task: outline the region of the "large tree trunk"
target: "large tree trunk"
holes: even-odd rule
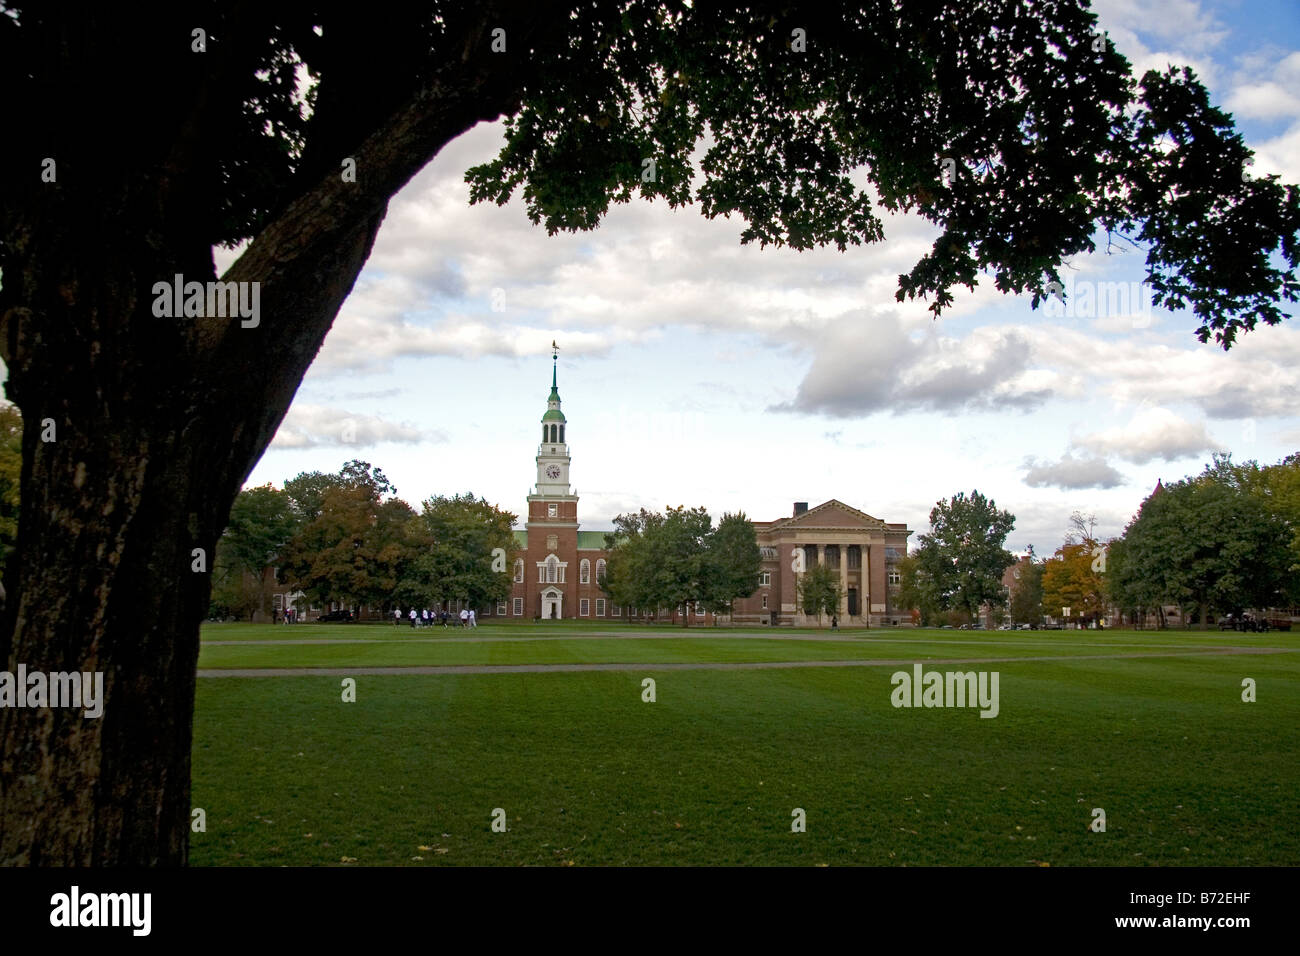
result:
[[[39,183],[40,163],[24,153],[19,198],[4,203],[3,285],[0,289],[0,350],[8,369],[7,391],[25,418],[18,546],[4,573],[8,600],[0,630],[0,670],[103,672],[103,716],[94,720],[77,709],[0,708],[0,864],[89,865],[180,864],[186,860],[190,810],[190,751],[200,625],[207,607],[214,550],[236,493],[276,431],[304,374],[367,258],[390,197],[454,137],[516,103],[521,77],[488,51],[489,12],[473,12],[463,24],[463,48],[444,62],[387,118],[368,115],[369,97],[347,101],[347,74],[334,101],[323,91],[316,112],[327,144],[314,167],[305,158],[292,194],[222,279],[261,284],[259,325],[244,328],[239,319],[155,318],[152,283],[213,280],[210,180],[192,174],[203,165],[205,125],[231,60],[215,60],[209,72],[188,57],[189,15],[113,8],[91,23],[60,12],[44,35],[49,100],[24,106],[30,149],[50,150],[58,159],[58,181]],[[539,6],[511,37],[526,47],[531,24],[560,33],[565,23]],[[371,58],[343,56],[339,70],[374,76]],[[354,183],[341,181],[338,149],[362,171]],[[224,32],[229,44],[265,42],[239,33],[237,17]],[[382,45],[382,22],[371,19],[367,40]]]
[[[183,265],[138,258],[88,269],[67,236],[51,235],[45,241],[67,254],[37,259],[23,279],[30,307],[7,314],[9,393],[24,413],[22,497],[17,550],[5,577],[10,597],[0,647],[6,670],[103,673],[103,717],[85,718],[81,709],[4,708],[0,717],[0,863],[44,865],[148,865],[181,863],[187,858],[191,733],[199,628],[207,607],[215,546],[240,485],[277,426],[328,325],[308,332],[276,362],[203,370],[184,360],[185,329],[151,314],[151,300],[134,292]],[[372,242],[378,220],[343,244],[344,258],[323,260],[335,279],[320,278],[336,312]],[[137,209],[115,209],[125,245]],[[287,369],[292,380],[275,381],[274,369]]]

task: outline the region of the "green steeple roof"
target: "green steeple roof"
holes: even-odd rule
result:
[[[565,417],[558,407],[553,408],[549,408],[541,420],[543,423],[550,422],[566,422]],[[548,400],[548,405],[553,402],[557,407],[561,400],[558,391],[556,372],[556,367],[553,363],[553,377],[552,388]]]

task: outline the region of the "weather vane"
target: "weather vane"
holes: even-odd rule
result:
[[[553,353],[553,361],[558,361],[558,346],[554,339],[551,346]]]

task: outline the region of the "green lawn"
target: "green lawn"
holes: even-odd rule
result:
[[[400,666],[410,664],[856,660],[897,659],[897,667],[358,676],[356,703],[341,702],[339,676],[199,679],[195,734],[193,803],[207,813],[207,832],[190,835],[193,864],[353,865],[696,864],[1295,865],[1300,862],[1300,641],[1288,633],[1244,636],[1211,632],[1126,632],[782,631],[781,636],[836,636],[854,641],[765,640],[702,627],[683,637],[667,628],[579,627],[529,624],[420,632],[386,626],[210,626],[205,641],[293,639],[294,645],[204,646],[200,668]],[[983,720],[974,708],[892,708],[890,674],[925,659],[1153,653],[1201,646],[1283,647],[1292,653],[1263,656],[1194,656],[1115,660],[998,662],[1001,713]],[[1241,678],[1258,681],[1258,703],[1241,702]],[[1106,809],[1107,833],[1089,831],[1093,807]],[[657,702],[641,702],[641,680],[657,680]],[[791,810],[807,812],[807,833],[791,833]],[[508,832],[490,831],[493,809],[505,810]],[[356,644],[302,644],[311,639],[351,640]]]

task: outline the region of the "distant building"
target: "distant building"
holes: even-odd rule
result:
[[[798,610],[797,584],[800,550],[803,568],[819,563],[838,571],[842,593],[838,618],[841,625],[912,624],[909,610],[896,606],[895,596],[901,581],[895,563],[905,555],[909,531],[904,523],[888,523],[834,499],[811,508],[804,502],[795,503],[789,518],[754,522],[763,563],[753,594],[735,602],[733,614],[721,616],[737,623],[801,625],[818,623]],[[714,623],[713,615],[684,608],[655,609],[613,605],[599,585],[609,553],[605,546],[606,531],[580,529],[578,497],[570,485],[571,458],[555,368],[542,422],[542,435],[535,458],[536,484],[528,498],[525,528],[514,533],[523,554],[514,563],[511,597],[480,612],[482,617],[621,620],[655,614],[659,620],[676,620],[689,611],[692,623]]]

